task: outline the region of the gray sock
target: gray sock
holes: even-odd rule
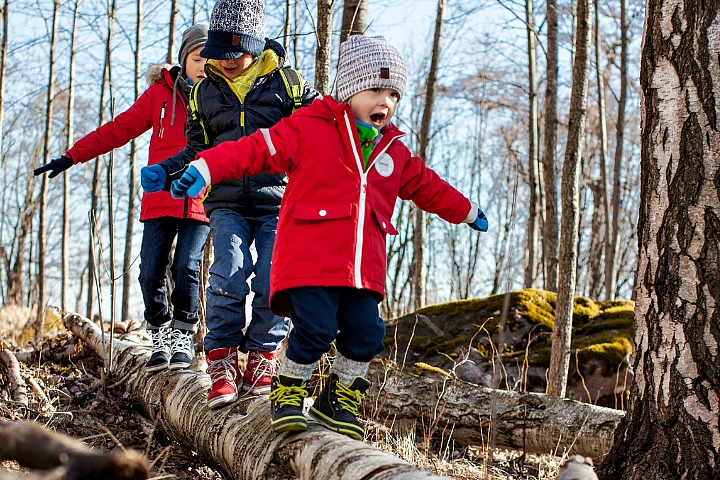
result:
[[[284,353],[279,361],[278,375],[281,375],[301,378],[305,381],[309,380],[317,363],[307,364],[300,364],[290,360]]]
[[[338,353],[337,354],[330,370],[333,373],[337,374],[340,382],[347,386],[351,385],[356,377],[362,377],[364,378],[368,370],[369,362],[360,362],[349,359]]]

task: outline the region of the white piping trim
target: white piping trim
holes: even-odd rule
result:
[[[277,152],[272,141],[270,134],[269,129],[265,128],[260,128],[262,129],[259,129],[268,147],[271,156],[274,156]]]
[[[359,201],[358,224],[356,232],[356,245],[354,259],[354,279],[356,288],[361,289],[362,285],[361,273],[362,253],[364,235],[363,235],[365,219],[365,212],[366,208],[365,204],[367,184],[367,172],[363,172],[362,163],[355,144],[351,125],[346,111],[344,117],[349,136],[352,149],[356,162],[360,176],[360,196]]]

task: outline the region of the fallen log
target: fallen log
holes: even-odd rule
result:
[[[27,387],[21,375],[18,361],[14,354],[7,349],[0,351],[0,362],[5,364],[12,401],[26,408],[28,407]]]
[[[35,477],[60,478],[83,480],[99,479],[114,480],[140,480],[148,478],[148,467],[141,454],[132,450],[106,454],[95,451],[68,436],[53,432],[31,422],[10,422],[0,421],[0,460],[10,460],[18,462],[20,466],[33,469],[48,471],[46,476],[35,472]]]
[[[149,416],[170,437],[218,465],[226,474],[237,479],[288,479],[288,472],[302,480],[353,480],[357,479],[388,480],[417,480],[445,478],[417,468],[392,455],[328,430],[311,422],[307,432],[292,434],[277,434],[270,429],[269,400],[265,397],[243,397],[230,407],[214,411],[206,408],[206,397],[210,384],[209,376],[201,372],[188,370],[147,374],[143,367],[149,356],[149,347],[114,339],[113,344],[113,363],[110,367],[113,377],[122,379],[128,397],[144,407]],[[64,316],[65,327],[87,342],[102,358],[109,358],[107,347],[103,344],[101,331],[95,324],[75,313]]]
[[[379,362],[372,362],[369,375],[372,383],[365,406],[372,409],[366,416],[372,418],[387,418],[389,422],[411,419],[428,428],[452,433],[452,437],[457,443],[467,445],[489,445],[491,425],[495,432],[494,446],[519,450],[529,453],[561,455],[565,453],[577,454],[599,460],[607,454],[613,443],[613,433],[625,412],[536,393],[522,393],[479,386],[460,380],[432,367],[416,369],[420,374],[413,374],[391,369]]]

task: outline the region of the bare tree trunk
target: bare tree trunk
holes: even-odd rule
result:
[[[364,33],[367,27],[367,9],[368,7],[367,0],[345,0],[343,6],[343,13],[340,37],[340,43],[344,42],[350,35],[360,35]]]
[[[642,129],[641,134],[641,194],[638,234],[639,255],[634,329],[633,381],[628,412],[616,431],[614,448],[600,467],[600,479],[716,479],[720,473],[720,428],[718,410],[720,367],[718,362],[720,285],[720,136],[717,126],[720,110],[716,100],[720,94],[720,81],[715,73],[720,53],[718,17],[720,6],[717,2],[706,2],[697,8],[677,9],[675,3],[663,0],[647,4],[640,69]]]
[[[171,8],[169,24],[168,44],[168,48],[165,63],[174,64],[175,52],[174,41],[175,43],[175,35],[176,23],[178,12],[178,0],[171,0]]]
[[[587,187],[590,191],[593,199],[593,204],[592,217],[590,227],[590,242],[589,251],[587,257],[587,294],[590,298],[597,299],[601,293],[602,285],[602,253],[604,249],[604,244],[602,235],[604,222],[605,216],[601,200],[603,188],[600,180],[595,181],[589,181]]]
[[[598,112],[600,131],[600,157],[599,162],[601,178],[600,179],[600,191],[596,193],[599,195],[603,210],[605,226],[604,243],[604,250],[606,254],[611,253],[612,247],[610,237],[610,232],[611,228],[608,195],[608,181],[606,168],[607,156],[607,134],[604,79],[602,74],[601,65],[601,49],[602,45],[600,31],[600,15],[597,1],[594,6],[594,39],[596,79],[598,92]],[[605,271],[607,275],[608,260],[606,255],[605,259]],[[595,298],[598,298],[599,290],[590,294]],[[595,207],[599,207],[599,202],[595,201]]]
[[[66,170],[63,174],[63,203],[62,226],[62,259],[61,274],[62,278],[61,299],[61,307],[64,312],[68,310],[67,300],[69,293],[69,249],[68,244],[69,240],[70,220],[69,216],[70,210],[70,194],[68,173]],[[75,0],[73,12],[73,20],[71,34],[69,77],[67,112],[66,121],[67,125],[66,150],[72,146],[74,135],[74,115],[75,93],[75,64],[77,23],[80,0]]]
[[[4,145],[2,132],[4,116],[5,80],[6,65],[7,57],[8,33],[9,5],[9,0],[5,0],[2,9],[2,39],[0,43],[0,164],[4,164]]]
[[[616,147],[614,161],[612,204],[612,225],[608,220],[608,227],[612,226],[611,230],[610,245],[605,254],[605,296],[608,301],[614,299],[616,282],[615,261],[617,253],[619,237],[619,224],[621,196],[621,186],[620,178],[621,174],[624,143],[625,115],[627,100],[628,81],[627,64],[628,33],[627,14],[627,0],[620,0],[621,10],[620,28],[621,32],[620,81],[620,96],[618,102],[618,113],[616,131]]]
[[[315,71],[315,82],[314,87],[322,94],[329,94],[332,33],[332,9],[334,0],[318,0],[317,5],[317,32],[316,30],[317,41]]]
[[[587,108],[587,94],[590,58],[591,0],[578,0],[575,60],[573,66],[573,77],[567,143],[563,167],[561,196],[562,201],[561,238],[560,245],[559,284],[554,327],[552,337],[552,348],[547,389],[548,394],[564,398],[567,381],[570,356],[573,305],[576,283],[576,274],[579,214],[578,209],[578,173],[583,154],[584,130]]]
[[[43,333],[43,326],[45,295],[46,229],[46,210],[47,176],[42,176],[39,198],[38,257],[38,276],[37,319],[35,337],[36,343],[40,343]],[[50,146],[52,130],[52,121],[54,106],[55,66],[55,53],[59,24],[59,19],[60,0],[54,0],[53,7],[52,31],[50,40],[48,86],[47,88],[45,126],[43,142],[43,163],[50,163]]]
[[[543,184],[545,192],[545,211],[543,229],[543,255],[545,278],[545,289],[556,292],[557,288],[558,258],[558,222],[556,178],[557,161],[556,157],[557,137],[557,94],[558,72],[558,16],[556,0],[547,0],[547,9],[546,18],[548,31],[547,36],[547,51],[546,84],[544,114],[545,127],[544,132],[544,147],[542,160],[543,170]]]
[[[130,273],[133,258],[132,257],[133,235],[135,220],[135,207],[136,191],[135,168],[137,160],[137,143],[136,139],[132,139],[130,145],[129,173],[128,211],[125,234],[125,245],[123,261],[123,291],[122,296],[121,319],[124,323],[129,320],[130,312],[130,307],[129,303],[132,283],[132,277]],[[143,0],[137,0],[136,15],[135,67],[135,100],[140,96],[141,84],[142,52],[142,34]]]
[[[430,67],[425,88],[425,101],[418,139],[418,155],[423,161],[427,161],[429,151],[430,135],[436,90],[438,69],[442,45],[443,28],[444,16],[448,0],[438,0]],[[426,250],[427,222],[426,214],[423,210],[413,206],[415,221],[413,237],[413,258],[411,266],[412,276],[412,308],[417,309],[425,305],[426,301],[427,269],[427,254]]]
[[[98,302],[102,301],[99,297],[100,293],[96,287],[96,282],[101,285],[101,277],[98,276],[99,270],[96,262],[95,251],[99,234],[97,227],[100,212],[98,210],[100,195],[102,160],[103,156],[96,158],[93,176],[91,197],[90,234],[88,256],[87,311],[88,318],[92,318],[94,295],[98,294]],[[99,111],[99,125],[103,125],[105,121],[105,106],[108,98],[112,98],[111,46],[113,35],[116,6],[116,0],[112,0],[108,7],[108,26],[104,66],[103,71]]]
[[[536,67],[536,37],[533,12],[533,0],[525,0],[528,67],[528,98],[529,102],[528,135],[528,177],[529,189],[528,222],[526,228],[526,240],[524,288],[532,288],[536,287],[537,260],[537,241],[539,230],[539,196],[538,173],[538,109]]]
[[[28,163],[28,168],[25,186],[25,194],[15,230],[16,246],[12,263],[12,267],[8,269],[7,284],[7,292],[5,300],[5,305],[23,305],[25,301],[23,297],[27,294],[23,277],[26,263],[25,255],[28,249],[27,243],[31,236],[32,226],[32,221],[36,208],[37,203],[34,199],[35,184],[32,173],[32,165]],[[32,245],[28,250],[32,251]]]
[[[291,0],[285,0],[285,15],[283,23],[283,45],[286,51],[289,52],[290,31],[291,17]]]

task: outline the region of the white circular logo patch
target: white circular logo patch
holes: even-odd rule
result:
[[[376,160],[374,164],[376,169],[381,176],[385,177],[389,177],[393,173],[394,169],[394,162],[391,156],[386,153],[382,153]]]

